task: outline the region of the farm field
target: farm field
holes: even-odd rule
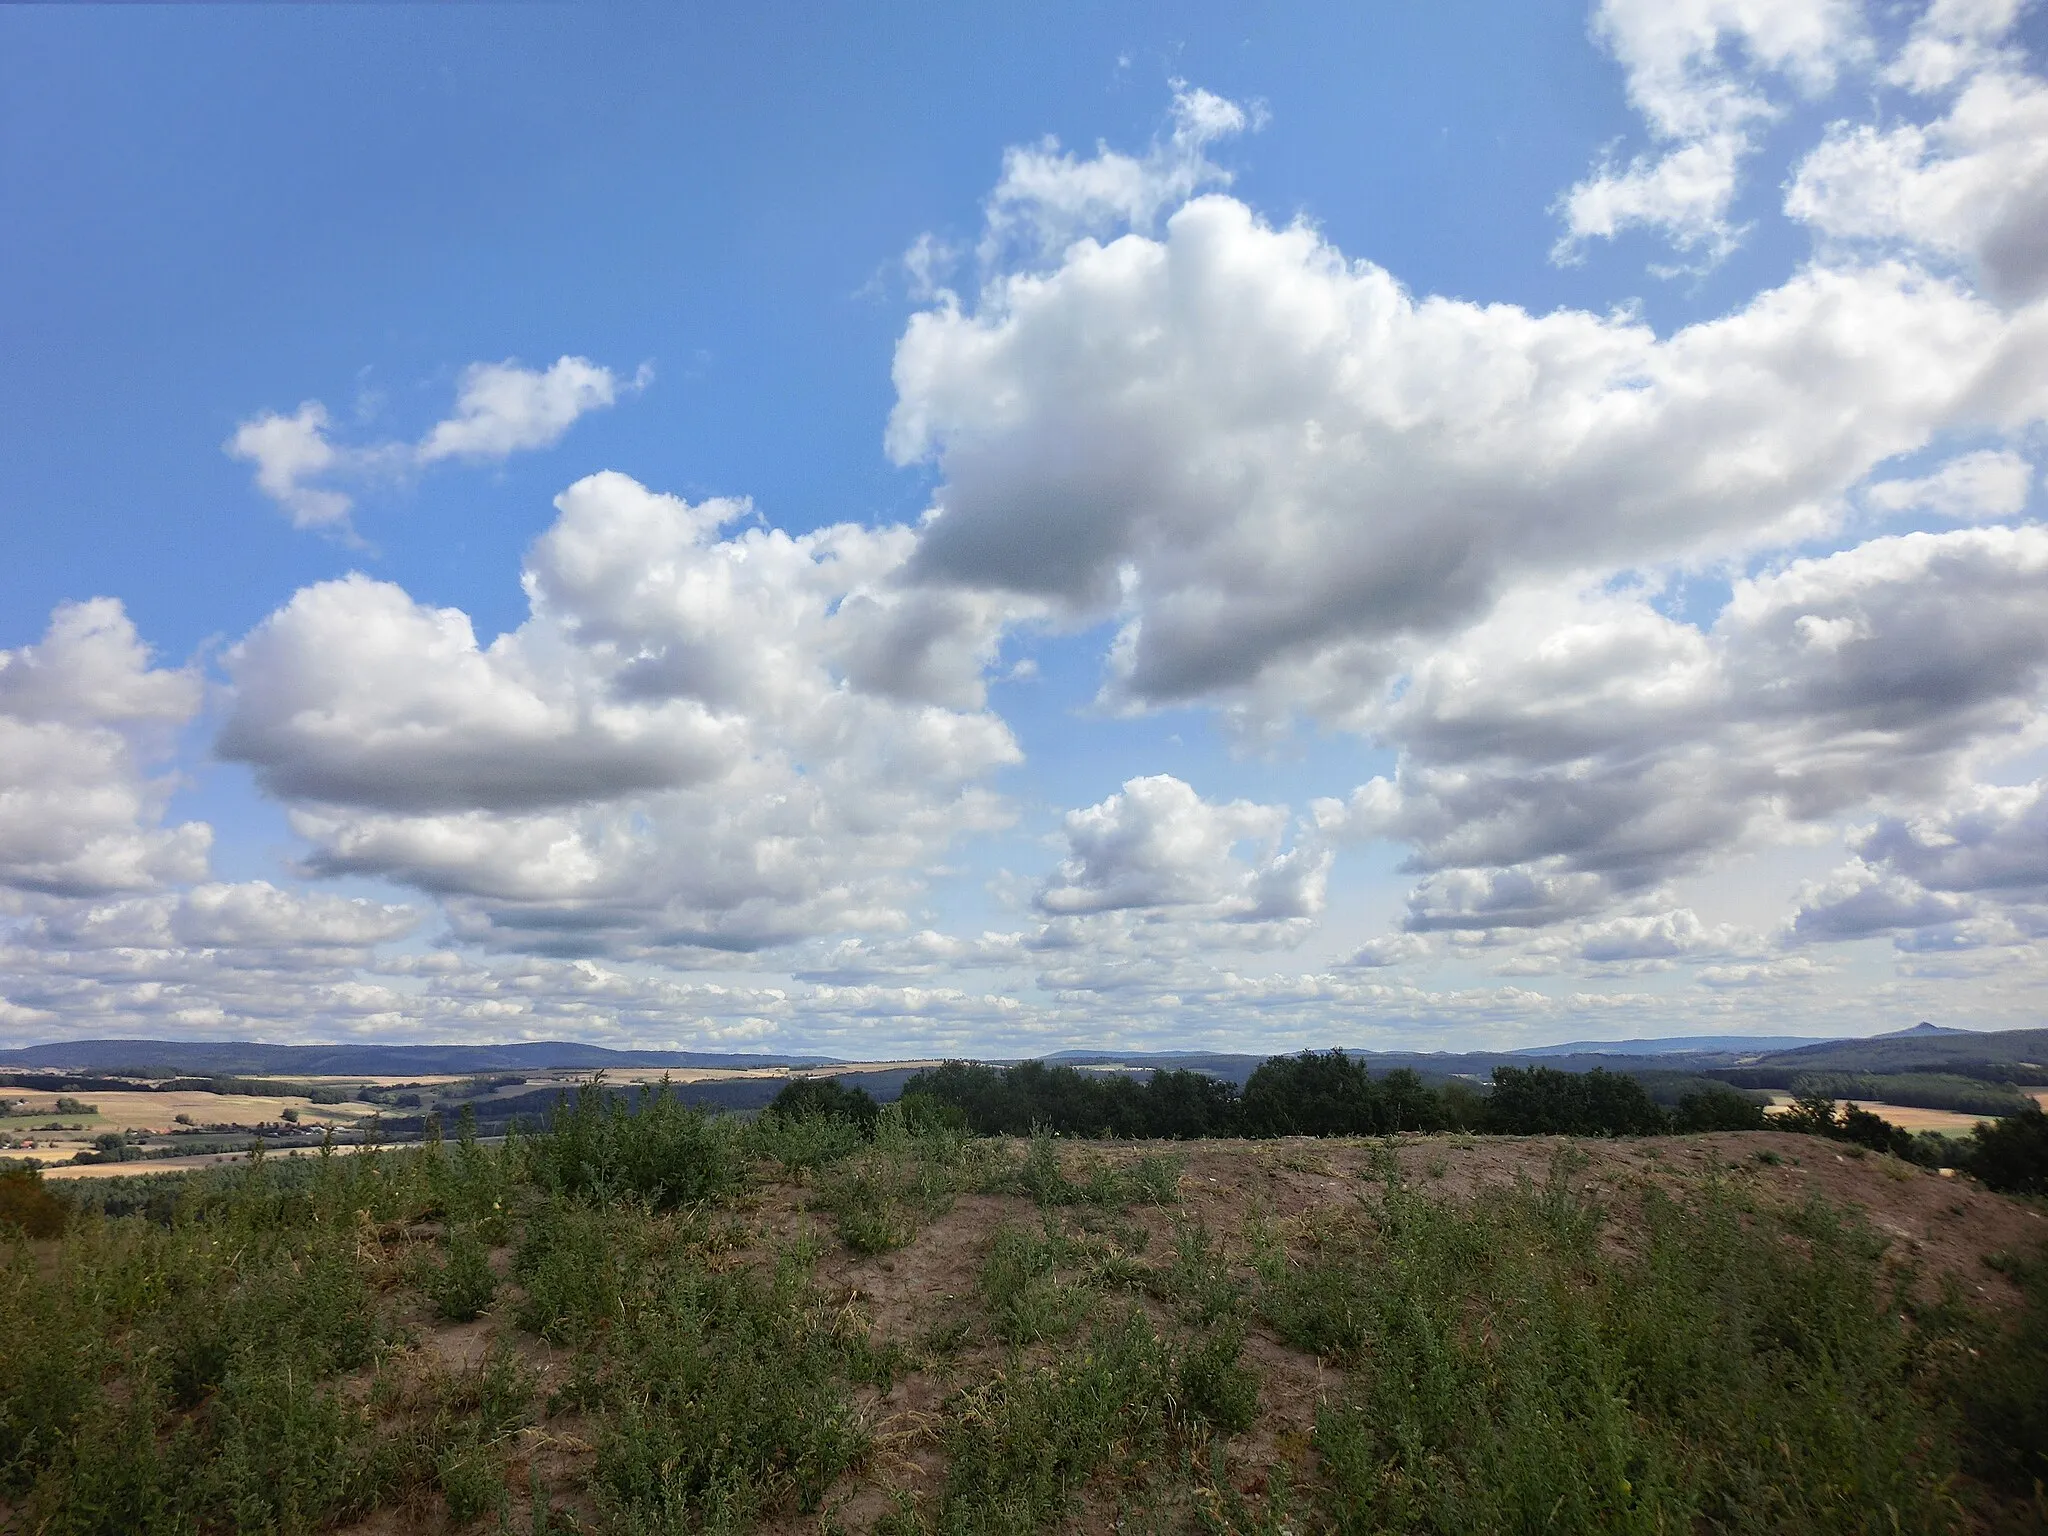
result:
[[[464,1109],[486,1118],[502,1105],[495,1128],[502,1131],[507,1112],[531,1125],[542,1118],[556,1097],[591,1079],[587,1072],[548,1070],[474,1077],[449,1074],[308,1076],[278,1083],[278,1093],[80,1088],[70,1093],[0,1086],[0,1104],[13,1112],[0,1115],[0,1156],[38,1163],[65,1177],[105,1177],[105,1163],[71,1163],[110,1133],[122,1133],[131,1144],[128,1155],[155,1168],[182,1169],[239,1161],[255,1132],[289,1138],[332,1128],[339,1133],[363,1132],[380,1117],[394,1122],[397,1140],[417,1139],[425,1116],[439,1115],[451,1133]],[[678,1087],[758,1082],[766,1090],[755,1102],[772,1097],[772,1087],[804,1073],[787,1068],[686,1068],[622,1072],[612,1084],[652,1089],[665,1078]],[[378,1103],[358,1098],[331,1104],[314,1103],[308,1093],[323,1089],[375,1093]],[[903,1074],[935,1063],[907,1061],[862,1064],[862,1071]],[[217,1132],[209,1143],[180,1156],[180,1144],[201,1140],[209,1127]],[[59,1098],[91,1105],[92,1113],[58,1110]]]
[[[360,1101],[318,1106],[301,1095],[220,1094],[203,1091],[83,1091],[72,1096],[4,1088],[0,1094],[16,1111],[0,1119],[0,1128],[15,1145],[5,1147],[1,1155],[48,1165],[66,1163],[108,1133],[128,1133],[155,1148],[175,1145],[172,1134],[221,1127],[223,1136],[245,1136],[256,1126],[280,1126],[291,1112],[301,1130],[348,1129],[378,1113],[378,1107]],[[91,1106],[91,1114],[57,1108],[59,1097]]]
[[[1908,1131],[1933,1131],[1956,1135],[1966,1135],[1972,1127],[1989,1117],[1873,1101],[1855,1100],[1861,1107]],[[1772,1111],[1791,1106],[1794,1096],[1784,1093],[1772,1093]]]
[[[185,1115],[198,1124],[251,1125],[278,1121],[286,1109],[296,1109],[305,1122],[347,1124],[376,1112],[376,1106],[359,1102],[315,1106],[302,1096],[261,1096],[190,1091],[134,1092],[83,1092],[72,1096],[92,1104],[98,1113],[88,1116],[61,1113],[55,1108],[57,1095],[6,1090],[6,1096],[23,1107],[0,1124],[9,1129],[22,1129],[26,1124],[54,1119],[85,1122],[91,1131],[131,1129],[164,1132],[178,1128],[177,1115]]]
[[[45,1179],[57,1181],[123,1178],[224,1167],[246,1163],[251,1155],[245,1151],[223,1151],[177,1157],[154,1157],[142,1162],[44,1165],[42,1172]],[[318,1150],[294,1149],[290,1151],[265,1153],[267,1157],[289,1160],[302,1157],[318,1157]],[[349,1156],[364,1149],[356,1145],[339,1145],[333,1149],[333,1156]],[[30,1156],[17,1151],[15,1157]]]
[[[0,1383],[0,1529],[661,1532],[1600,1530],[1941,1531],[2032,1528],[2041,1381],[2048,1366],[2043,1210],[1857,1147],[1775,1131],[1599,1140],[1465,1135],[1166,1144],[970,1138],[884,1116],[872,1141],[846,1123],[712,1120],[661,1109],[638,1117],[574,1116],[544,1137],[283,1160],[175,1179],[95,1181],[67,1236],[21,1246],[0,1275],[0,1330],[25,1343]]]

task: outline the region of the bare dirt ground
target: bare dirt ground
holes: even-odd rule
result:
[[[1862,1217],[1889,1246],[1884,1262],[1909,1270],[1930,1294],[1950,1276],[1978,1303],[2002,1311],[2020,1300],[2016,1286],[1988,1261],[2002,1254],[2032,1254],[2048,1241],[2048,1216],[2031,1204],[1988,1193],[1970,1182],[1802,1135],[1762,1132],[1614,1141],[1449,1136],[1401,1138],[1395,1153],[1412,1186],[1461,1202],[1489,1188],[1544,1184],[1564,1147],[1574,1188],[1617,1210],[1654,1188],[1679,1198],[1717,1181],[1762,1206],[1799,1206],[1815,1198]],[[868,1258],[836,1243],[830,1217],[811,1210],[803,1183],[769,1186],[726,1215],[735,1264],[763,1259],[789,1243],[809,1239],[823,1247],[817,1277],[829,1304],[863,1320],[881,1341],[903,1344],[916,1364],[885,1393],[870,1389],[863,1401],[877,1448],[864,1467],[834,1486],[821,1515],[789,1516],[760,1528],[776,1532],[868,1529],[906,1491],[935,1489],[945,1478],[936,1411],[953,1391],[1002,1371],[1007,1354],[982,1325],[976,1279],[999,1227],[1040,1228],[1048,1215],[1021,1195],[964,1195],[901,1250]],[[1380,1142],[1292,1139],[1268,1142],[1066,1144],[1066,1160],[1128,1161],[1169,1151],[1183,1159],[1179,1200],[1170,1206],[1057,1215],[1069,1231],[1093,1228],[1157,1265],[1171,1258],[1175,1230],[1198,1223],[1241,1259],[1254,1229],[1291,1246],[1378,1195]],[[1261,1377],[1260,1421],[1244,1438],[1235,1473],[1242,1491],[1256,1494],[1279,1468],[1304,1466],[1317,1409],[1343,1391],[1343,1374],[1254,1326],[1244,1352]],[[502,1340],[548,1380],[566,1357],[510,1327],[516,1296],[509,1285],[483,1320],[453,1327],[413,1318],[413,1355],[422,1371],[466,1369]],[[583,1483],[596,1453],[572,1417],[524,1431],[509,1470],[516,1522],[535,1474],[557,1508],[590,1519]],[[433,1511],[384,1510],[352,1529],[364,1536],[405,1536],[441,1528]],[[1085,1505],[1064,1527],[1072,1532],[1122,1528],[1116,1510]],[[1170,1315],[1147,1300],[1156,1325],[1172,1327]],[[510,1250],[499,1251],[493,1265],[509,1277]]]

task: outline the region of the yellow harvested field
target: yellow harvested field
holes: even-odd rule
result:
[[[119,1163],[46,1167],[43,1175],[52,1180],[124,1177],[174,1172],[246,1161],[246,1152],[226,1152],[174,1158],[157,1158]],[[294,1150],[281,1152],[273,1151],[265,1155],[271,1159],[318,1156],[317,1151]],[[354,1145],[335,1148],[336,1154],[343,1155],[362,1150]]]
[[[1928,1130],[1954,1132],[1968,1132],[1975,1124],[1992,1117],[1880,1103],[1867,1103],[1862,1107],[1907,1130],[1916,1131]]]
[[[97,1107],[98,1115],[89,1117],[57,1112],[55,1094],[7,1092],[7,1098],[25,1104],[6,1123],[19,1130],[25,1121],[87,1122],[89,1132],[130,1129],[168,1131],[174,1128],[176,1115],[186,1113],[197,1126],[220,1124],[247,1126],[278,1121],[286,1108],[297,1108],[303,1123],[349,1124],[376,1111],[374,1106],[358,1102],[327,1106],[312,1105],[304,1099],[273,1096],[222,1095],[198,1091],[150,1092],[118,1092],[80,1091],[68,1096]]]
[[[1976,1124],[1989,1117],[1954,1112],[1897,1105],[1880,1102],[1856,1100],[1860,1107],[1903,1129],[1911,1131],[1936,1131],[1959,1134],[1966,1133]],[[1789,1094],[1774,1094],[1770,1112],[1775,1112],[1789,1106],[1793,1100]]]

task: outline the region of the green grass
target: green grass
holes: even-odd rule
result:
[[[1175,1154],[1146,1154],[1121,1164],[1085,1150],[1063,1159],[1057,1138],[1040,1132],[1028,1139],[1022,1157],[991,1160],[982,1166],[977,1186],[986,1192],[1023,1194],[1043,1207],[1092,1206],[1103,1208],[1171,1204],[1177,1199],[1182,1160]]]
[[[423,1529],[630,1533],[740,1531],[765,1523],[848,1530],[842,1506],[868,1480],[891,1496],[877,1532],[1027,1532],[1059,1527],[1175,1531],[1933,1531],[2030,1526],[2048,1461],[2048,1265],[2026,1253],[1997,1259],[2028,1299],[2014,1324],[1887,1271],[1872,1232],[1821,1205],[1784,1210],[1745,1203],[1741,1183],[1590,1201],[1565,1155],[1547,1180],[1452,1201],[1404,1182],[1390,1149],[1333,1206],[1217,1231],[1177,1199],[1181,1162],[1067,1145],[979,1141],[887,1111],[862,1137],[706,1118],[657,1099],[646,1116],[619,1117],[593,1095],[548,1135],[486,1149],[473,1139],[63,1188],[64,1234],[0,1247],[0,1530],[53,1533],[315,1532],[388,1509]],[[883,1273],[945,1222],[972,1261],[959,1298],[926,1297],[878,1328],[867,1296],[831,1275]],[[451,1368],[421,1342],[449,1322],[474,1323],[478,1364]],[[922,1447],[923,1474],[906,1474],[903,1446]],[[1261,1430],[1283,1408],[1299,1431]],[[541,1446],[584,1447],[544,1465]]]
[[[876,1254],[898,1249],[912,1242],[921,1228],[951,1208],[958,1188],[957,1170],[947,1164],[945,1143],[935,1155],[915,1146],[879,1145],[832,1168],[819,1177],[812,1206],[833,1215],[839,1239],[855,1253]]]
[[[1491,1195],[1457,1208],[1390,1183],[1371,1222],[1272,1279],[1260,1304],[1283,1338],[1354,1369],[1352,1390],[1319,1418],[1314,1439],[1326,1474],[1322,1509],[1337,1531],[1630,1530],[1946,1531],[1956,1523],[1954,1428],[1940,1397],[1916,1388],[1918,1338],[1881,1277],[1869,1234],[1816,1206],[1797,1215],[1780,1238],[1719,1190],[1684,1210],[1653,1194],[1628,1255],[1601,1245],[1602,1215],[1556,1179],[1545,1190]]]

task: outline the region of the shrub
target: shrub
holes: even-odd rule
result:
[[[1175,1374],[1180,1406],[1190,1417],[1228,1433],[1238,1433],[1250,1428],[1257,1418],[1259,1381],[1255,1372],[1239,1360],[1245,1335],[1242,1322],[1231,1321],[1196,1339],[1180,1357]]]
[[[19,1235],[34,1239],[52,1238],[62,1233],[66,1221],[66,1207],[45,1185],[40,1170],[33,1165],[17,1165],[0,1171],[0,1235]]]
[[[1082,1349],[1069,1350],[1054,1362],[1010,1373],[956,1395],[944,1443],[949,1459],[936,1519],[940,1531],[1021,1532],[1058,1528],[1076,1489],[1105,1461],[1143,1464],[1164,1444],[1174,1383],[1171,1351],[1134,1309],[1119,1319],[1097,1326]]]
[[[1496,1067],[1485,1118],[1485,1129],[1502,1134],[1551,1134],[1597,1136],[1658,1134],[1668,1128],[1663,1112],[1636,1079],[1597,1068],[1581,1074],[1541,1066],[1523,1069]]]
[[[639,1093],[636,1109],[628,1110],[624,1093],[607,1090],[598,1077],[580,1085],[573,1099],[561,1098],[545,1131],[533,1138],[528,1155],[535,1182],[549,1192],[601,1197],[632,1193],[660,1209],[700,1201],[732,1191],[743,1179],[745,1158],[735,1125],[679,1103],[666,1076],[653,1091]]]
[[[1996,1121],[1976,1124],[1960,1160],[1961,1166],[1991,1189],[2010,1193],[2040,1195],[2048,1193],[2048,1115],[2037,1105]]]
[[[901,1137],[909,1146],[880,1145],[851,1162],[838,1165],[820,1179],[814,1206],[834,1214],[840,1240],[856,1254],[874,1254],[894,1250],[911,1242],[924,1224],[951,1207],[955,1187],[946,1170],[924,1154],[915,1137]]]
[[[1068,1335],[1080,1324],[1091,1302],[1087,1292],[1060,1274],[1061,1265],[1075,1257],[1078,1248],[1049,1225],[1039,1237],[1007,1225],[998,1228],[979,1276],[980,1289],[987,1306],[991,1329],[999,1340],[1014,1346]]]
[[[479,1316],[490,1304],[496,1292],[498,1282],[483,1244],[474,1233],[458,1232],[450,1236],[447,1260],[428,1269],[423,1288],[442,1318],[456,1322],[468,1322]]]
[[[1382,1128],[1382,1105],[1366,1067],[1338,1049],[1323,1054],[1312,1051],[1269,1059],[1252,1073],[1243,1095],[1243,1120],[1247,1133],[1256,1136],[1312,1135],[1317,1136],[1372,1134]]]
[[[857,1363],[860,1343],[837,1332],[799,1265],[784,1264],[771,1279],[747,1268],[715,1274],[690,1265],[659,1278],[623,1314],[603,1395],[617,1406],[598,1442],[593,1484],[601,1506],[624,1530],[673,1532],[746,1528],[766,1506],[788,1499],[805,1511],[814,1510],[831,1482],[865,1455],[868,1436],[845,1388],[845,1373]]]
[[[1878,1264],[1882,1243],[1819,1207],[1764,1221],[1725,1191],[1709,1191],[1684,1209],[1653,1193],[1641,1211],[1638,1252],[1623,1255],[1599,1244],[1600,1216],[1555,1178],[1547,1191],[1491,1191],[1466,1204],[1434,1201],[1397,1187],[1353,1240],[1292,1270],[1280,1288],[1319,1297],[1318,1316],[1344,1319],[1343,1354],[1356,1364],[1350,1396],[1317,1416],[1326,1516],[1336,1531],[1625,1530],[1952,1530],[1954,1453],[1942,1402],[1917,1389],[1914,1340]]]
[[[1769,1122],[1764,1105],[1741,1093],[1726,1088],[1687,1094],[1681,1097],[1671,1117],[1673,1129],[1681,1132],[1744,1131],[1767,1129]]]
[[[787,1084],[770,1104],[765,1114],[788,1120],[816,1119],[852,1122],[870,1134],[880,1111],[879,1106],[866,1090],[857,1086],[849,1088],[836,1078],[797,1078]]]

